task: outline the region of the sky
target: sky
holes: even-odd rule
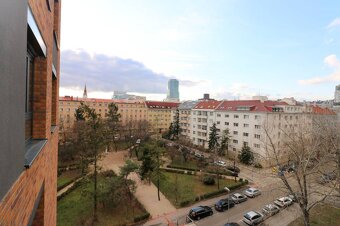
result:
[[[180,100],[192,100],[201,98],[205,92],[217,99],[247,99],[254,95],[265,95],[272,99],[294,97],[298,100],[320,100],[333,99],[335,86],[340,83],[340,0],[256,0],[103,0],[67,0],[62,2],[61,45],[61,72],[60,95],[81,96],[86,83],[89,97],[110,98],[114,90],[124,91],[145,96],[149,99],[163,100],[166,96],[168,79],[177,78],[180,82]]]

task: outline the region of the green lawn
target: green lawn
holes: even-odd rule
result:
[[[69,171],[64,171],[57,179],[57,186],[58,188],[65,185],[66,184],[73,180],[81,175],[81,171],[79,170],[71,170]]]
[[[93,182],[87,182],[78,187],[74,190],[58,201],[57,210],[57,225],[64,226],[84,225],[88,225],[91,221],[93,206],[93,200],[91,196],[86,196],[82,195],[82,190],[93,190]],[[135,207],[132,212],[132,208],[126,208],[127,203],[122,203],[117,205],[117,207],[103,208],[99,203],[98,208],[98,222],[95,224],[102,226],[122,225],[133,222],[135,216],[139,216],[147,212],[144,209],[137,200],[134,199]],[[99,183],[105,185],[105,179],[100,177]]]
[[[331,226],[340,225],[340,209],[329,205],[321,205],[321,204],[312,209],[311,214],[311,218],[310,222],[312,226]],[[302,216],[296,220],[289,224],[289,226],[302,226],[304,225]]]
[[[161,180],[160,187],[161,192],[177,207],[182,201],[191,200],[195,200],[196,197],[207,193],[217,191],[217,184],[209,186],[202,183],[200,179],[200,176],[196,176],[166,172],[164,172],[164,178]],[[220,179],[220,189],[222,189],[226,186],[229,186],[235,183],[234,180]],[[178,188],[177,197],[177,204],[176,201],[176,190],[175,192],[176,184],[176,175],[177,177],[177,184]],[[156,183],[155,179],[153,182]]]
[[[185,162],[182,156],[176,156],[172,162],[171,161],[171,166],[179,167],[183,167],[190,168],[194,170],[198,170],[200,168],[197,165],[197,161],[195,160],[190,160],[190,159]]]

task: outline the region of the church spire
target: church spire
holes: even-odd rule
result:
[[[83,94],[83,98],[86,99],[87,97],[87,91],[86,84],[85,82],[85,86]]]

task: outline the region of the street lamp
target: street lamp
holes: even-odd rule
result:
[[[228,207],[228,212],[229,210],[230,196],[230,190],[227,186],[223,188],[225,189],[223,190],[227,191],[228,195],[227,197]],[[229,221],[229,213],[228,215],[228,223]]]

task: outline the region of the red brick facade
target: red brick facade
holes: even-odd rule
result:
[[[46,0],[29,0],[28,2],[47,48],[47,57],[38,57],[34,58],[34,88],[33,119],[33,139],[47,139],[47,143],[29,168],[24,170],[5,196],[0,202],[0,225],[29,225],[27,224],[52,226],[56,225],[56,212],[57,200],[56,196],[57,167],[58,137],[58,130],[51,131],[51,127],[58,124],[58,114],[57,114],[59,90],[60,53],[59,49],[60,37],[60,18],[61,0],[48,0],[50,3],[50,11]],[[57,71],[55,80],[53,80],[52,71],[54,35],[56,36],[58,45],[57,61],[57,65],[54,65]],[[39,194],[42,194],[40,201],[38,200]]]

